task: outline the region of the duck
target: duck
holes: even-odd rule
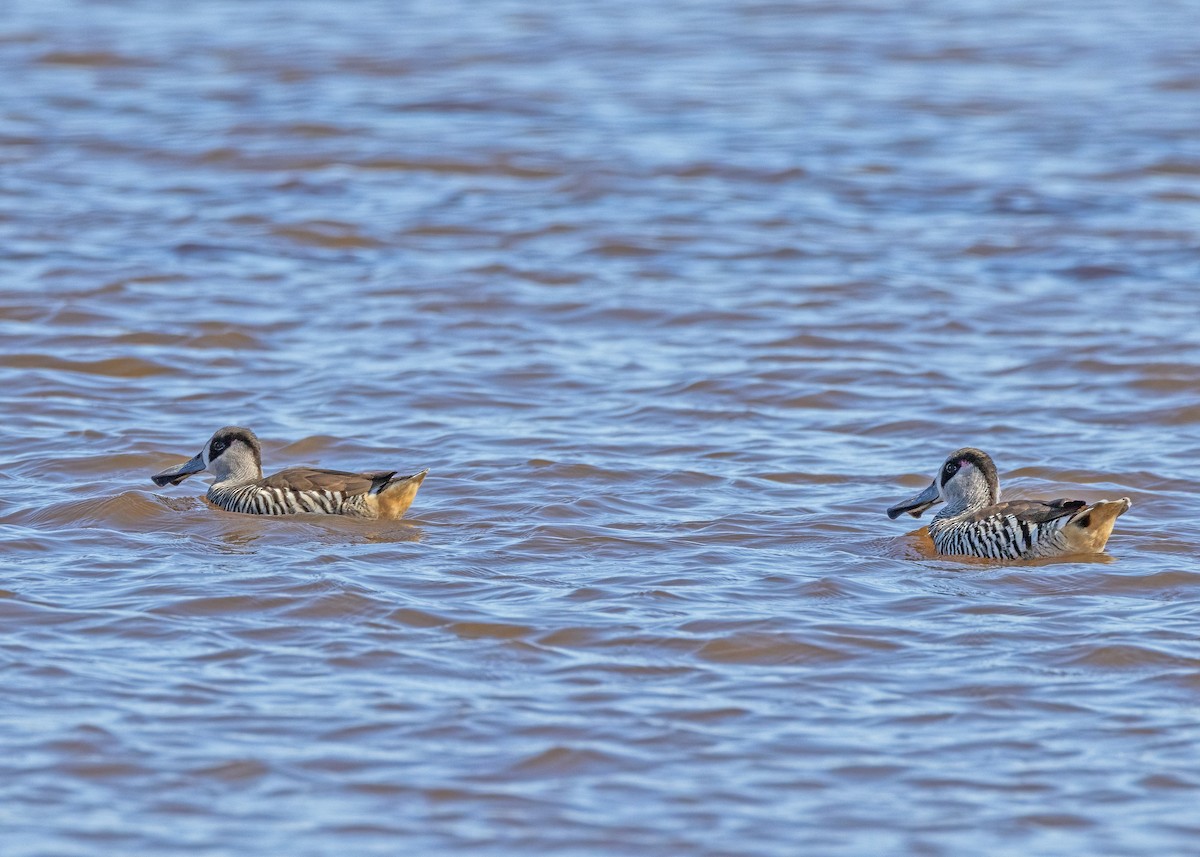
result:
[[[151,477],[157,486],[178,485],[190,476],[207,470],[215,478],[205,495],[211,503],[227,511],[259,515],[326,514],[369,519],[398,520],[408,510],[429,469],[397,478],[397,471],[352,472],[304,467],[288,468],[264,479],[261,461],[261,445],[253,430],[238,426],[227,426],[216,431],[197,455],[182,464],[165,469]]]
[[[918,494],[887,509],[888,517],[894,520],[905,512],[916,518],[936,503],[946,503],[929,525],[929,534],[939,554],[1001,560],[1050,558],[1103,552],[1117,519],[1131,507],[1130,498],[1090,502],[1073,499],[999,501],[999,481],[996,467],[988,454],[977,448],[967,447],[955,451],[947,457],[930,485]]]

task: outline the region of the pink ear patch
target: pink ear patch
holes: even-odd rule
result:
[[[971,466],[970,461],[966,459],[963,459],[958,462],[960,469],[966,469]]]

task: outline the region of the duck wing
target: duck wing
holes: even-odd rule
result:
[[[260,481],[262,487],[299,491],[325,491],[342,494],[349,497],[378,492],[398,471],[373,471],[358,473],[334,470],[301,467],[286,469]]]
[[[1012,517],[1030,524],[1042,524],[1073,515],[1087,505],[1086,501],[1065,499],[1056,499],[1049,501],[1027,500],[1006,501],[989,506],[974,513],[968,520],[979,521],[995,517]]]

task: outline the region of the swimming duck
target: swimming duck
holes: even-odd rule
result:
[[[976,448],[962,448],[947,458],[930,486],[918,494],[887,509],[887,515],[893,520],[906,511],[915,518],[939,501],[947,503],[929,525],[929,533],[937,550],[943,554],[999,559],[1024,559],[1053,557],[1102,552],[1117,518],[1131,507],[1129,498],[1098,501],[1090,505],[1082,500],[1055,499],[1050,501],[1022,500],[999,502],[999,481],[994,463],[988,454]]]
[[[410,506],[428,470],[395,479],[396,471],[375,471],[359,473],[303,467],[286,469],[263,479],[260,441],[250,429],[230,425],[218,430],[195,457],[185,463],[163,470],[151,478],[159,486],[179,484],[190,475],[207,470],[215,477],[206,495],[210,502],[228,511],[265,515],[283,515],[305,513],[332,514],[374,519],[400,519]]]

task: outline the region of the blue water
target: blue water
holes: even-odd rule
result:
[[[2,855],[571,855],[1184,854],[1198,842],[1200,638],[1196,630],[1200,357],[1196,286],[1200,223],[1198,4],[690,3],[204,3],[191,7],[51,1],[10,3],[0,27],[0,414],[0,532],[5,574],[0,584],[0,851]],[[992,453],[1008,497],[1132,498],[1102,557],[993,567],[935,558],[883,509],[926,485],[946,454],[968,444]],[[148,476],[194,455],[215,429],[235,422],[260,434],[267,472],[293,465],[432,471],[403,522],[239,517],[204,505],[202,479],[158,490]]]

